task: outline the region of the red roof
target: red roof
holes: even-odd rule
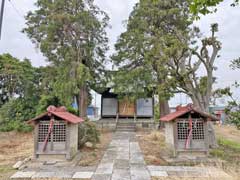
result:
[[[172,121],[181,116],[187,113],[191,112],[195,112],[201,115],[202,116],[207,118],[209,120],[216,121],[220,120],[218,118],[214,116],[199,110],[195,108],[194,108],[192,104],[190,104],[188,105],[183,107],[181,106],[177,106],[176,108],[176,112],[173,112],[160,118],[160,121],[166,121],[164,122]]]
[[[30,120],[29,123],[33,122],[34,121],[39,120],[43,117],[47,115],[48,116],[49,116],[53,115],[58,117],[68,122],[76,124],[76,123],[80,123],[84,121],[83,119],[73,114],[68,112],[64,106],[60,107],[50,106],[47,108],[47,112],[44,113],[40,115],[35,118]]]

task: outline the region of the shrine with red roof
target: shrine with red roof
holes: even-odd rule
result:
[[[197,156],[204,156],[208,154],[212,132],[208,128],[212,120],[213,121],[218,121],[218,118],[210,114],[203,112],[196,108],[191,104],[183,107],[179,105],[176,109],[176,111],[169,114],[160,118],[160,121],[163,121],[165,125],[165,140],[168,147],[172,150],[175,157],[178,156],[192,155]]]
[[[34,125],[34,157],[43,160],[56,159],[60,159],[64,160],[67,159],[71,159],[77,154],[78,150],[78,124],[83,122],[83,119],[67,111],[65,107],[61,107],[49,106],[46,112],[40,115],[35,118],[27,122]]]

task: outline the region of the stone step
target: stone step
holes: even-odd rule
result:
[[[117,125],[136,125],[136,123],[132,122],[118,122]]]
[[[121,125],[117,125],[117,127],[124,127],[135,128],[136,126],[137,125],[132,125],[124,124],[126,125],[119,124]]]
[[[136,131],[135,130],[137,129],[135,128],[116,128],[116,130],[127,130],[125,131],[130,130]]]
[[[123,120],[122,121],[118,121],[116,129],[116,131],[131,132],[137,131],[136,130],[136,125],[133,121],[129,121]]]
[[[129,129],[118,129],[117,127],[116,131],[120,132],[118,131],[125,132],[135,132],[136,130],[131,128]]]

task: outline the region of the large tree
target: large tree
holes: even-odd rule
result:
[[[0,55],[0,107],[11,99],[15,97],[26,97],[35,96],[37,92],[38,82],[38,75],[37,68],[33,67],[28,59],[24,59],[23,61],[18,60],[20,59],[15,58],[9,54],[2,54],[4,55]]]
[[[127,22],[127,31],[121,34],[115,46],[117,52],[113,55],[112,59],[119,71],[116,76],[116,89],[139,92],[142,94],[150,92],[158,93],[160,114],[162,116],[169,113],[169,109],[168,100],[172,94],[170,90],[173,81],[168,75],[167,62],[171,59],[173,54],[178,51],[180,47],[185,47],[187,42],[180,41],[177,39],[187,39],[188,33],[188,27],[190,23],[188,20],[188,5],[186,1],[168,0],[140,0],[140,2],[136,4]]]
[[[43,54],[54,67],[57,72],[56,75],[56,81],[53,86],[56,93],[62,100],[67,105],[71,104],[75,98],[77,100],[80,116],[85,118],[86,114],[87,102],[89,92],[89,88],[96,88],[104,74],[103,67],[103,63],[105,59],[105,53],[108,49],[107,44],[108,40],[106,36],[105,27],[107,26],[108,16],[95,5],[94,4],[93,0],[53,0],[55,1],[38,0],[36,3],[37,9],[26,16],[27,26],[24,31],[32,41],[34,43],[38,46]]]
[[[42,82],[42,68],[33,67],[28,59],[20,60],[14,57],[9,54],[0,55],[0,131],[9,131],[13,130],[24,131],[28,131],[32,129],[23,122],[32,118],[36,115],[36,111],[42,90],[45,89],[45,85]]]
[[[194,105],[203,111],[209,112],[209,107],[210,101],[213,91],[213,85],[216,79],[213,74],[215,69],[216,69],[215,64],[216,61],[219,56],[219,53],[221,49],[221,44],[218,40],[216,36],[216,32],[218,31],[218,24],[211,24],[211,36],[201,39],[201,46],[195,43],[199,40],[199,31],[197,28],[193,28],[192,35],[187,48],[185,47],[181,48],[172,58],[167,64],[169,69],[170,76],[174,78],[176,87],[176,92],[182,92],[188,95],[191,99]]]

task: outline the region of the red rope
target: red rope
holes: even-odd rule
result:
[[[50,121],[49,129],[48,130],[48,134],[46,136],[44,141],[43,152],[45,151],[47,146],[49,137],[52,132],[53,128],[54,121],[52,118]]]
[[[192,134],[192,118],[190,115],[189,120],[189,130],[190,128],[188,135],[188,136],[185,143],[185,149],[189,148],[190,142],[190,138]]]

